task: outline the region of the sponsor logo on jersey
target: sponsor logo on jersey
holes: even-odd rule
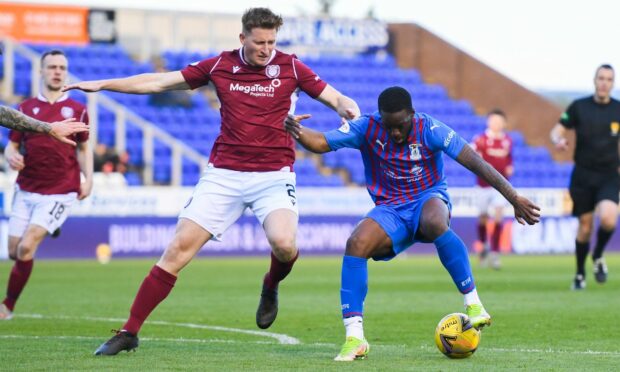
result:
[[[433,123],[430,128],[431,131],[435,130],[434,129],[439,127],[439,125],[438,125],[434,123]]]
[[[450,143],[454,137],[455,136],[455,132],[453,130],[449,132],[447,137],[444,141],[444,144],[443,142],[444,147],[447,147]]]
[[[611,122],[610,127],[612,137],[613,136],[617,136],[620,129],[620,123],[618,122]]]
[[[419,166],[415,165],[417,166],[412,167],[409,173],[414,175],[415,176],[419,176],[423,170],[423,168]]]
[[[36,115],[40,112],[40,108],[38,107],[34,107],[32,111],[33,111],[34,115]]]
[[[230,88],[229,88],[231,92],[241,92],[252,96],[259,97],[273,97],[275,92],[275,88],[280,84],[271,84],[268,86],[264,86],[258,83],[249,85],[243,84],[237,82],[235,83],[230,83]]]
[[[412,182],[416,182],[422,179],[422,174],[423,168],[419,167],[420,166],[415,166],[410,170],[408,174],[399,175],[399,174],[389,168],[389,166],[381,163],[380,167],[383,172],[386,176],[396,180],[403,181],[410,183]]]
[[[417,144],[413,144],[409,145],[410,151],[410,159],[416,161],[421,159],[422,158],[420,150],[421,145],[416,143]]]
[[[278,65],[268,65],[265,70],[267,77],[272,78],[272,79],[278,77],[280,73],[280,66]]]
[[[350,130],[350,126],[348,121],[344,121],[342,125],[338,128],[339,131],[346,134],[347,132],[348,134]]]
[[[200,62],[201,61],[198,61],[190,63],[191,66],[197,66]]]
[[[378,138],[376,141],[377,145],[378,143],[381,147],[383,151],[384,150],[386,143],[382,143]]]
[[[240,66],[233,66],[232,68],[233,74],[237,73],[241,68]]]
[[[61,115],[66,119],[70,118],[74,116],[74,112],[73,108],[66,106],[65,106],[61,108]]]

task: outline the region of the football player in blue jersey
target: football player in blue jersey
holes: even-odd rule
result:
[[[311,115],[290,115],[285,122],[285,127],[302,146],[315,153],[323,153],[347,147],[361,150],[368,191],[376,205],[357,226],[347,241],[341,276],[341,296],[342,314],[346,332],[346,340],[335,361],[350,361],[366,357],[370,348],[363,331],[363,305],[368,286],[367,259],[390,260],[416,242],[434,242],[440,259],[451,276],[458,289],[464,296],[465,310],[473,326],[479,329],[491,323],[491,318],[483,306],[477,293],[465,243],[449,228],[451,205],[444,174],[442,152],[485,180],[502,194],[513,205],[516,220],[522,224],[536,224],[540,219],[539,207],[518,193],[505,178],[479,156],[454,130],[427,114],[415,112],[409,92],[402,87],[392,87],[383,91],[378,98],[378,112],[345,123],[338,129],[323,133],[306,128],[300,124]]]

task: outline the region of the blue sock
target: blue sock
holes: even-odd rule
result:
[[[440,259],[443,265],[451,276],[459,291],[464,294],[469,292],[475,289],[474,279],[472,274],[467,249],[462,240],[450,229],[434,241]]]
[[[343,318],[355,316],[363,316],[363,305],[368,289],[368,278],[367,259],[351,256],[344,256],[343,259],[341,277],[341,306]]]

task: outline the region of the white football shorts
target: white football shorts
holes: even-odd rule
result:
[[[77,193],[73,192],[65,194],[58,194],[48,195],[28,192],[16,188],[13,200],[11,214],[9,220],[9,236],[22,237],[29,224],[34,224],[43,227],[51,234],[65,222],[68,216],[70,209],[77,198]]]
[[[266,217],[273,211],[279,209],[288,209],[298,215],[298,210],[296,192],[296,174],[288,170],[261,172],[244,172],[214,167],[210,164],[203,174],[195,188],[193,194],[180,214],[178,218],[187,218],[196,223],[212,234],[214,240],[220,241],[223,234],[243,213],[249,207],[262,225]]]
[[[495,189],[492,187],[476,187],[477,202],[480,214],[486,213],[494,215],[494,209],[501,207],[502,208],[509,206],[509,202]]]

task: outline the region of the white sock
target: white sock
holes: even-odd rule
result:
[[[363,340],[364,338],[363,322],[363,318],[359,316],[353,316],[355,317],[344,318],[343,321],[346,331],[346,337],[354,337]]]
[[[477,293],[477,292],[476,288],[468,293],[464,294],[464,305],[467,306],[473,304],[480,304],[481,306],[481,301]]]

